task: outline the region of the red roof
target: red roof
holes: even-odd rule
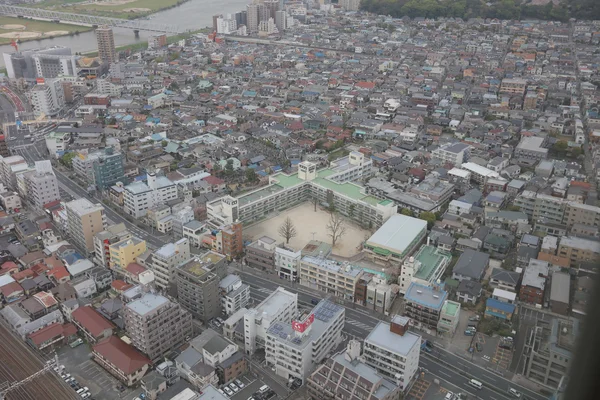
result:
[[[56,281],[58,281],[66,277],[70,276],[70,275],[67,269],[63,266],[60,266],[53,268],[46,274],[49,276],[53,276]]]
[[[14,269],[16,269],[18,270],[19,268],[16,263],[15,263],[11,261],[6,261],[8,262],[3,263],[1,267],[0,268],[0,274],[3,274],[10,271]]]
[[[210,176],[203,178],[204,181],[211,185],[220,185],[225,183],[223,180],[217,177],[210,175],[212,176]]]
[[[59,303],[57,301],[51,293],[45,292],[42,291],[33,295],[39,302],[43,304],[45,308],[49,308]]]
[[[126,271],[135,276],[137,276],[141,273],[147,270],[146,269],[146,268],[137,263],[131,263],[126,266]]]
[[[118,291],[122,291],[126,290],[131,287],[132,287],[132,285],[125,282],[125,281],[117,279],[118,280],[113,280],[113,282],[111,284],[112,288]]]
[[[111,322],[106,319],[94,309],[88,306],[78,308],[72,312],[72,320],[80,325],[93,335],[95,337],[100,336],[104,330],[111,329],[115,326]]]
[[[37,346],[41,345],[43,343],[59,336],[66,337],[74,336],[77,332],[77,328],[71,323],[62,324],[58,323],[54,323],[35,332],[30,334],[29,337],[33,343]]]
[[[12,282],[8,284],[1,287],[0,286],[0,291],[2,292],[3,297],[8,297],[12,295],[16,292],[23,292],[23,290],[20,284],[16,282]]]
[[[145,365],[150,365],[151,361],[141,353],[136,350],[133,346],[129,345],[116,336],[112,336],[93,346],[93,351],[98,354],[126,375],[129,375],[140,369]]]
[[[50,257],[48,257],[43,259],[44,264],[52,268],[63,266],[64,268],[64,264],[61,260],[54,256]]]
[[[361,82],[356,83],[356,87],[367,89],[372,89],[375,87],[375,83],[373,82],[359,81]]]
[[[30,269],[26,269],[21,271],[20,271],[13,274],[12,277],[18,282],[28,278],[31,278],[35,277],[35,276],[34,272]]]

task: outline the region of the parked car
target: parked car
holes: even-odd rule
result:
[[[234,382],[240,389],[245,387],[244,383],[239,380],[240,379],[235,379]]]
[[[480,320],[480,316],[479,315],[475,315],[475,316],[469,318],[469,321],[478,321]]]
[[[225,386],[223,389],[228,396],[232,396],[234,393],[229,387]]]
[[[230,387],[232,391],[233,390],[234,393],[237,393],[239,390],[238,385],[237,387],[234,383],[230,383],[229,385],[229,389]]]
[[[72,348],[74,348],[82,344],[83,344],[83,340],[80,338],[77,339],[68,345]]]

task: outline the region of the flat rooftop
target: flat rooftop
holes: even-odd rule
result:
[[[362,272],[362,269],[356,267],[348,264],[345,264],[339,261],[331,260],[323,258],[310,256],[305,256],[302,258],[302,262],[310,263],[324,269],[355,278]]]
[[[68,208],[79,216],[83,216],[91,213],[104,210],[104,207],[98,204],[91,203],[88,199],[84,198],[80,198],[71,201],[66,204]]]
[[[447,297],[447,292],[442,290],[436,290],[430,287],[412,282],[406,292],[405,297],[405,301],[414,303],[436,310],[441,310],[443,304]]]
[[[280,287],[272,293],[259,304],[255,309],[257,316],[261,315],[265,316],[269,318],[274,317],[278,313],[280,309],[284,307],[291,302],[297,302],[297,295],[293,293],[287,291]]]
[[[374,329],[370,332],[365,341],[373,344],[393,353],[406,356],[414,346],[420,346],[421,341],[421,337],[407,330],[403,336],[390,331],[390,324],[381,320]]]
[[[170,302],[167,298],[160,295],[155,294],[151,293],[146,293],[140,298],[126,305],[126,307],[130,309],[139,315],[143,316],[161,307]]]
[[[429,245],[423,245],[415,256],[415,260],[420,262],[420,267],[414,276],[418,279],[429,281],[441,264],[444,263],[448,264],[451,259],[451,254],[444,252],[433,246]]]
[[[390,217],[367,241],[368,245],[396,253],[401,254],[409,247],[417,236],[427,229],[427,222],[423,220],[407,216],[401,214],[397,214]]]
[[[445,301],[445,302],[442,308],[442,313],[454,317],[456,316],[460,308],[460,304],[452,301]]]

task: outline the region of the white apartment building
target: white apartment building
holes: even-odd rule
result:
[[[16,176],[18,173],[27,171],[29,168],[27,161],[21,156],[15,155],[16,156],[4,157],[0,157],[0,181],[7,189],[17,190],[17,181]]]
[[[170,283],[174,282],[175,271],[176,267],[190,259],[190,250],[189,241],[186,239],[181,239],[174,243],[168,243],[161,247],[153,254],[151,268],[154,272],[155,276],[155,286],[163,290],[168,290]]]
[[[279,286],[277,289],[266,298],[255,308],[249,309],[244,316],[244,331],[245,351],[247,355],[252,355],[259,348],[264,348],[266,343],[267,333],[272,324],[278,322],[289,323],[297,313],[298,298],[297,293],[292,293]]]
[[[268,364],[275,368],[275,373],[286,379],[297,378],[303,381],[308,377],[313,369],[334,349],[341,343],[345,316],[345,308],[327,300],[321,300],[317,306],[310,312],[305,312],[298,318],[289,323],[277,322],[271,325],[267,332],[267,338],[265,350],[265,359]]]
[[[222,308],[226,315],[230,316],[239,310],[246,307],[250,300],[250,286],[242,282],[241,277],[231,274],[221,280],[219,284]]]
[[[65,104],[65,101],[63,87],[61,81],[57,79],[47,79],[43,84],[39,84],[33,87],[27,94],[31,105],[36,116],[46,115],[47,116],[52,116],[58,113]]]
[[[51,132],[50,134],[46,135],[45,140],[46,146],[50,155],[55,158],[61,157],[67,149],[70,142],[71,137],[70,133],[64,132]]]
[[[31,56],[35,66],[36,72],[38,78],[56,78],[61,75],[76,76],[78,72],[77,65],[77,60],[80,56],[70,55],[61,55],[38,53]]]
[[[33,206],[39,210],[43,210],[44,205],[57,200],[61,198],[57,179],[52,168],[51,162],[49,160],[35,161],[35,171],[24,174],[24,178],[27,189],[27,197],[33,204]]]
[[[287,280],[294,281],[298,281],[298,270],[300,262],[301,256],[301,251],[294,251],[290,249],[283,247],[278,247],[275,248],[274,262],[275,264],[275,270],[279,277]]]
[[[379,373],[388,378],[398,385],[403,390],[407,389],[410,382],[415,376],[418,369],[421,341],[421,336],[415,334],[409,331],[409,319],[397,315],[392,318],[391,323],[381,321],[370,333],[367,337],[364,342],[363,356],[367,364],[376,369]]]
[[[415,255],[408,258],[402,265],[400,274],[398,278],[399,292],[404,295],[413,281],[426,286],[431,287],[442,277],[452,258],[451,254],[438,249],[437,247],[429,245],[423,245]]]
[[[217,33],[226,34],[230,34],[234,33],[237,29],[237,22],[235,18],[231,18],[231,16],[227,17],[229,18],[220,18],[222,17],[217,18]]]
[[[355,267],[345,262],[344,263],[319,257],[305,256],[300,261],[300,284],[315,289],[328,293],[346,300],[353,301],[355,292],[356,285],[363,273],[362,269]]]
[[[432,154],[434,158],[440,159],[442,162],[449,163],[455,166],[459,166],[468,160],[470,156],[470,150],[471,146],[463,143],[451,143],[434,150]]]
[[[154,173],[149,173],[147,177],[147,184],[140,182],[135,182],[129,185],[125,186],[124,197],[124,209],[126,213],[136,218],[141,218],[147,214],[147,210],[157,204],[163,204],[168,201],[176,199],[178,196],[177,185],[167,178],[163,176],[158,176]]]

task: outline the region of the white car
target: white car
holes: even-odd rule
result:
[[[237,379],[235,379],[234,382],[240,389],[245,387],[244,383]]]
[[[229,387],[225,386],[223,389],[227,395],[232,396],[234,393]]]
[[[230,383],[229,385],[229,389],[230,387],[232,391],[233,390],[234,393],[236,393],[240,390],[239,389],[234,383]]]
[[[509,388],[509,394],[513,395],[512,396],[517,398],[521,398],[522,394],[515,389],[513,388]]]

